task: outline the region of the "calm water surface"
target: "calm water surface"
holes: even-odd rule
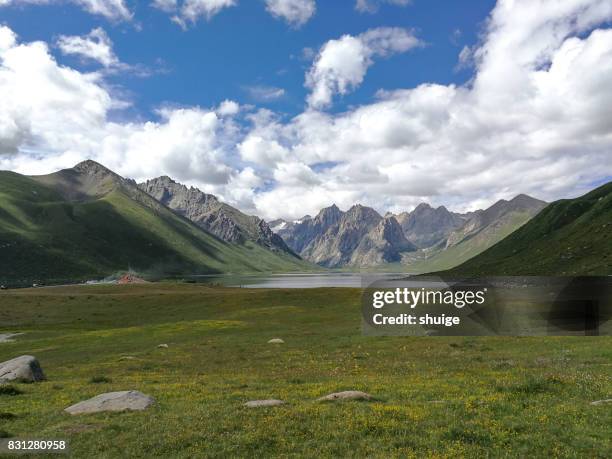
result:
[[[244,276],[222,275],[212,275],[192,276],[191,278],[200,282],[214,282],[232,287],[255,288],[310,288],[333,287],[348,287],[361,288],[363,283],[368,284],[367,279],[400,279],[409,276],[409,274],[395,273],[300,273],[294,274],[252,275]]]

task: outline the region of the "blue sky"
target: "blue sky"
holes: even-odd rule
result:
[[[523,193],[548,201],[580,195],[612,177],[612,2],[608,0],[498,0],[494,1],[388,0],[146,0],[0,0],[0,168],[27,174],[48,173],[91,158],[127,177],[143,180],[164,174],[213,194],[247,212],[267,218],[299,218],[335,203],[344,210],[356,203],[372,206],[381,213],[411,210],[422,201],[459,211],[474,210]]]
[[[26,5],[9,6],[0,10],[0,21],[9,25],[23,41],[41,40],[52,43],[59,35],[84,35],[96,27],[102,27],[113,41],[115,52],[124,63],[140,64],[159,72],[147,78],[138,78],[128,73],[115,75],[108,80],[129,92],[138,116],[150,116],[150,112],[163,104],[213,106],[226,99],[266,106],[292,116],[302,111],[307,90],[304,86],[304,75],[311,62],[301,56],[305,48],[317,50],[327,41],[346,34],[357,35],[369,29],[379,27],[398,27],[414,29],[415,35],[425,42],[424,48],[382,59],[370,69],[362,85],[354,92],[340,98],[331,110],[339,111],[371,100],[377,90],[413,87],[425,82],[462,83],[472,76],[470,70],[456,71],[458,54],[463,46],[475,44],[487,16],[494,5],[494,1],[472,1],[467,9],[464,1],[417,1],[405,7],[383,4],[376,13],[358,12],[352,0],[318,2],[315,15],[299,29],[269,15],[262,0],[249,0],[223,10],[208,20],[203,18],[185,31],[171,21],[168,14],[143,2],[127,4],[134,13],[134,21],[110,21],[105,17],[93,15],[72,4]],[[248,87],[278,88],[285,91],[284,96],[272,101],[261,100],[250,94]],[[75,56],[64,56],[55,48],[54,53],[59,62],[83,70],[95,70],[96,62],[86,62]]]

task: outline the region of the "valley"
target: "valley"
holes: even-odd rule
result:
[[[423,202],[411,212],[382,215],[372,208],[357,204],[344,211],[333,205],[323,209],[314,217],[306,216],[297,221],[274,220],[269,223],[258,217],[246,214],[211,195],[183,185],[165,176],[137,184],[92,161],[84,161],[73,168],[42,176],[25,176],[10,172],[0,172],[0,286],[75,283],[132,273],[150,280],[200,275],[307,273],[324,271],[425,273],[451,270],[454,275],[605,274],[610,272],[612,252],[608,229],[612,219],[610,183],[580,198],[549,204],[525,195],[518,195],[510,200],[501,200],[486,209],[462,214],[452,212],[442,206],[434,208]]]

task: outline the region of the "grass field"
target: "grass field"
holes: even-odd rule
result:
[[[272,456],[313,457],[608,457],[612,447],[612,406],[591,406],[590,401],[612,398],[612,339],[608,337],[482,338],[378,338],[361,336],[358,289],[252,290],[173,284],[147,284],[127,286],[61,287],[0,292],[0,332],[26,332],[14,342],[0,344],[0,362],[25,353],[37,356],[49,380],[34,384],[14,384],[0,391],[0,433],[4,436],[68,439],[74,457],[268,457]],[[156,398],[156,406],[143,412],[71,416],[63,412],[64,407],[104,392],[137,389]],[[348,389],[364,390],[378,399],[373,402],[316,403],[317,396]],[[281,398],[289,403],[282,407],[249,409],[241,405],[250,399]],[[285,345],[269,345],[266,341],[277,336],[285,340]],[[169,349],[156,348],[159,343],[168,343]]]

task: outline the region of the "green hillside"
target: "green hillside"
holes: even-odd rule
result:
[[[612,275],[612,181],[577,199],[556,201],[548,206],[530,221],[497,244],[461,265],[444,273],[447,274],[465,276],[514,275]]]
[[[434,249],[434,254],[414,261],[407,261],[408,267],[411,271],[421,273],[449,269],[458,265],[476,256],[501,240],[526,223],[533,216],[525,212],[515,212],[505,217],[503,221],[493,227],[489,227],[472,237],[468,237],[457,244],[448,248]]]
[[[186,219],[177,215],[115,174],[89,175],[69,170],[42,177],[28,177],[10,172],[0,172],[0,284],[21,285],[37,282],[71,282],[109,275],[117,271],[131,269],[148,274],[208,273],[304,270],[309,267],[305,262],[289,255],[277,255],[251,242],[241,246],[228,244],[205,232]]]

